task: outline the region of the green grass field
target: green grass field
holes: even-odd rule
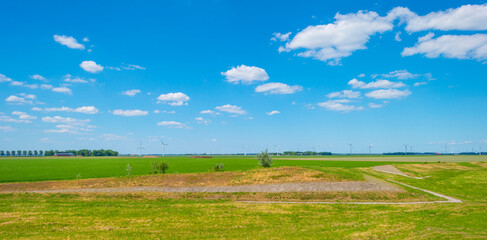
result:
[[[448,203],[397,205],[368,205],[346,204],[246,203],[225,199],[206,199],[204,194],[182,194],[169,196],[163,193],[106,193],[42,194],[28,193],[0,194],[0,239],[204,239],[401,239],[487,239],[487,165],[483,156],[431,156],[425,157],[407,156],[379,156],[373,159],[369,156],[354,158],[340,156],[315,160],[281,160],[276,157],[274,166],[298,166],[325,171],[352,179],[364,173],[383,179],[394,180],[461,199],[463,203]],[[132,174],[143,175],[150,173],[152,158],[119,158],[4,158],[0,160],[0,182],[11,182],[74,179],[80,172],[83,178],[92,178],[125,176],[127,163],[133,167]],[[226,170],[244,171],[259,168],[255,157],[240,157],[222,156],[210,159],[194,159],[186,157],[169,157],[170,173],[208,172],[216,163],[224,162]],[[416,179],[373,171],[369,167],[391,163],[404,172],[427,178]],[[353,198],[365,201],[380,201],[381,195],[357,194]],[[418,192],[407,188],[411,192]]]
[[[443,239],[487,239],[487,166],[467,163],[417,163],[395,165],[404,171],[431,177],[421,180],[363,170],[376,176],[392,179],[460,198],[464,203],[399,205],[268,204],[242,203],[225,200],[183,199],[167,199],[155,194],[138,193],[124,194],[0,194],[0,239],[105,239],[109,238],[138,239],[220,239],[224,238],[265,239]]]
[[[132,168],[131,175],[145,175],[150,173],[151,169],[151,163],[157,159],[150,158],[130,157],[77,157],[67,158],[47,157],[17,158],[5,157],[0,159],[0,182],[11,182],[57,180],[75,179],[79,173],[82,178],[117,177],[127,175],[126,167],[128,163]],[[290,156],[283,156],[275,157],[274,166],[313,166],[336,167],[352,168],[357,167],[368,167],[393,163],[432,162],[458,162],[487,161],[487,156],[386,156],[380,155],[376,156],[333,156],[313,157],[313,159],[323,159],[321,160],[281,160]],[[220,156],[208,159],[194,158],[187,156],[175,156],[166,158],[170,166],[168,173],[185,173],[206,172],[213,168],[217,163],[224,163],[226,171],[246,170],[260,167],[259,166],[254,156]]]

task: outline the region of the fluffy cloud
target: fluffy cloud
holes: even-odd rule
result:
[[[335,97],[342,98],[351,98],[351,99],[355,98],[359,98],[361,96],[360,92],[358,92],[350,90],[344,90],[340,92],[334,92],[327,95],[327,97],[332,98],[337,98]]]
[[[191,100],[190,99],[186,94],[179,92],[174,93],[162,94],[158,97],[157,96],[158,103],[166,103],[172,106],[175,106],[188,105],[187,101]]]
[[[7,77],[6,75],[2,74],[0,74],[0,82],[11,82],[12,80],[12,79]]]
[[[335,22],[324,25],[309,26],[295,35],[293,39],[286,44],[284,48],[280,47],[280,51],[289,51],[293,50],[304,49],[304,51],[298,53],[299,56],[312,58],[327,62],[332,65],[339,64],[341,58],[351,55],[355,51],[361,49],[366,49],[365,45],[369,40],[371,36],[377,33],[382,33],[393,28],[392,19],[385,17],[381,17],[375,12],[368,12],[360,11],[355,14],[350,14],[342,15],[338,13],[335,16]]]
[[[70,88],[62,86],[58,87],[55,87],[51,89],[54,92],[62,93],[70,95],[72,94],[72,92]]]
[[[180,122],[174,121],[162,121],[157,123],[158,126],[163,126],[173,128],[182,128],[186,126],[186,124]]]
[[[411,91],[407,89],[400,91],[402,90],[392,89],[380,89],[382,90],[378,90],[372,91],[366,94],[365,95],[370,98],[379,99],[400,99],[409,96],[411,93]]]
[[[384,106],[382,104],[370,103],[367,105],[371,108],[380,108]]]
[[[238,83],[250,84],[254,82],[264,81],[268,81],[269,77],[264,69],[257,67],[253,66],[239,65],[241,66],[233,67],[229,70],[225,72],[220,73],[227,78],[226,79],[226,80],[231,83],[237,84]]]
[[[139,93],[142,92],[138,89],[133,89],[131,90],[124,91],[123,90],[122,95],[130,96],[134,96]]]
[[[437,38],[433,38],[434,34],[431,33],[423,37],[419,38],[418,43],[413,47],[405,48],[402,53],[402,56],[409,56],[417,54],[423,54],[429,58],[437,58],[441,56],[448,58],[465,59],[487,60],[487,34],[461,35],[444,35]]]
[[[42,120],[43,122],[52,123],[60,123],[72,125],[77,125],[82,126],[91,121],[90,119],[79,119],[67,117],[66,118],[64,117],[57,116],[51,117],[47,116],[49,117],[43,117]]]
[[[28,119],[34,119],[37,117],[30,116],[25,113],[21,112],[13,112],[18,114],[12,114],[18,116],[18,118],[13,118],[10,116],[8,116],[0,115],[0,121],[3,122],[23,123],[31,123],[33,122]],[[24,119],[20,118],[20,116],[24,116]]]
[[[45,81],[48,80],[44,77],[40,75],[36,74],[31,76],[30,77],[30,78],[36,80]]]
[[[280,112],[276,110],[274,110],[270,112],[265,113],[270,116],[277,114],[281,113]]]
[[[97,73],[103,71],[104,67],[100,65],[93,61],[83,61],[80,65],[81,68],[86,71],[92,73]]]
[[[346,104],[351,102],[352,101],[345,99],[341,99],[339,100],[329,100],[325,102],[319,103],[318,104],[319,106],[331,111],[337,111],[346,112],[358,110],[363,110],[364,108],[360,106],[357,106],[348,104]]]
[[[61,125],[56,125],[56,129],[50,129],[44,130],[44,132],[49,133],[63,133],[74,134],[78,134],[83,131],[85,132],[88,131],[92,131],[92,127],[91,129],[90,126],[88,128],[84,127],[76,126],[65,124],[59,124]]]
[[[198,123],[199,124],[203,124],[207,125],[212,122],[209,120],[207,120],[201,117],[196,117],[195,119]]]
[[[54,35],[54,40],[62,45],[67,46],[68,48],[84,50],[85,48],[86,47],[82,44],[78,43],[76,39],[70,36],[62,35]]]
[[[111,112],[115,115],[128,116],[128,117],[135,116],[144,116],[148,114],[148,111],[136,110],[124,110],[118,109]]]
[[[241,107],[234,105],[227,104],[225,105],[215,107],[215,109],[222,112],[226,112],[241,115],[248,113],[242,109]]]
[[[36,96],[32,94],[28,94],[20,93],[22,94],[15,95],[11,95],[5,99],[6,102],[12,104],[20,104],[18,105],[25,104],[34,104],[34,100],[36,99]]]
[[[18,111],[14,111],[13,113],[12,111],[12,115],[17,115],[20,120],[30,120],[35,119],[38,117],[29,115],[27,113]]]
[[[92,106],[84,106],[76,108],[64,107],[65,106],[58,108],[44,108],[44,111],[51,112],[74,112],[88,114],[95,114],[99,112],[99,111],[96,107]],[[39,108],[34,108],[32,110],[36,111],[40,111],[43,109]]]
[[[366,83],[362,81],[358,81],[357,79],[353,79],[348,82],[348,85],[352,86],[352,88],[368,89],[387,88],[399,88],[407,86],[404,83],[400,82],[393,82],[386,80],[381,80],[373,81],[369,83]]]
[[[271,39],[271,41],[278,41],[278,40],[282,42],[285,41],[289,41],[289,39],[291,32],[289,32],[285,34],[280,33],[276,32],[277,33],[273,33],[274,38],[273,36]]]
[[[286,84],[276,82],[278,83],[268,83],[260,85],[255,88],[255,92],[259,92],[269,94],[292,94],[298,92],[302,90],[302,87],[298,85],[292,86],[290,86]]]
[[[69,74],[67,74],[64,76],[64,80],[65,82],[76,83],[84,83],[93,82],[97,81],[95,79],[91,78],[87,80],[83,78],[77,77],[73,77]]]
[[[413,84],[415,85],[413,86],[418,86],[425,85],[428,83],[426,82],[417,82]]]
[[[413,13],[406,14],[406,19],[407,23],[406,30],[410,32],[415,32],[427,30],[440,30],[444,31],[453,30],[487,30],[487,25],[485,24],[487,21],[487,3],[482,5],[466,5],[453,9],[449,9],[444,11],[432,12],[424,16],[419,16]]]

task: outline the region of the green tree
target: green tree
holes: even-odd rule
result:
[[[7,150],[6,153],[7,156],[10,156],[10,151]]]
[[[2,158],[5,154],[6,153],[2,150],[0,150],[0,156],[2,156]]]
[[[78,155],[87,156],[91,156],[92,154],[91,150],[86,149],[82,149],[78,151]]]
[[[33,150],[35,151],[33,152],[34,156],[38,156],[39,155],[37,150]]]
[[[266,150],[261,152],[261,153],[257,155],[258,162],[261,166],[266,168],[271,167],[273,161],[271,155],[269,154],[267,148]]]
[[[32,156],[33,154],[32,150],[29,150],[28,153],[29,156]]]
[[[22,151],[21,150],[17,150],[17,155],[20,156],[22,155]]]
[[[42,156],[44,152],[42,151],[44,150],[40,150],[39,153],[40,156]]]
[[[23,150],[22,153],[23,156],[27,156],[27,151],[25,150]]]
[[[15,156],[16,155],[16,151],[14,150],[11,151],[12,156]]]

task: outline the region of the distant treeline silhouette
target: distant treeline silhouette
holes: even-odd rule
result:
[[[55,150],[45,150],[47,151],[39,150],[11,150],[3,151],[5,150],[0,150],[0,156],[35,156],[53,156],[57,153],[71,153],[75,155],[84,156],[118,156],[119,154],[117,151],[100,149],[101,150],[99,150],[80,149],[82,150],[67,150],[63,151]]]

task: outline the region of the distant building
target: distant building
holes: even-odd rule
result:
[[[67,152],[59,152],[54,154],[56,155],[54,156],[75,156],[75,154]]]

